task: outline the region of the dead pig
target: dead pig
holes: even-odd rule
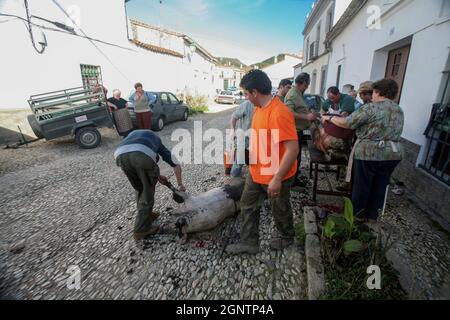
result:
[[[207,231],[213,229],[222,223],[225,219],[234,215],[240,210],[239,203],[244,187],[244,179],[236,178],[230,184],[222,187],[215,188],[196,196],[187,196],[182,206],[175,214],[180,216],[176,221],[175,225],[178,230],[178,235],[185,243],[189,234]]]

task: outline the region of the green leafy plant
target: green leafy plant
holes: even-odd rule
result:
[[[204,113],[210,110],[209,109],[207,106],[198,106],[196,107],[192,107],[188,109],[189,115],[192,115],[200,113]]]

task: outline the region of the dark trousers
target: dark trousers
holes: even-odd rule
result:
[[[370,161],[356,160],[355,158],[353,165],[353,171],[352,176],[353,180],[352,193],[352,201],[355,215],[360,218],[377,219],[384,205],[386,189],[390,181],[390,178],[395,168],[399,163],[401,161]]]
[[[136,115],[137,128],[140,129],[151,129],[151,125],[152,117],[153,113],[149,111],[147,112],[137,112]]]
[[[259,231],[260,209],[267,195],[267,185],[258,184],[254,182],[250,174],[248,174],[246,178],[245,187],[240,201],[241,217],[241,241],[254,245],[259,244]],[[290,203],[290,189],[294,178],[290,178],[282,182],[282,185],[279,197],[270,199],[271,205],[271,209],[276,228],[282,237],[290,239],[294,237],[293,215]]]
[[[134,231],[135,233],[139,233],[148,231],[152,224],[153,220],[152,215],[152,211],[154,204],[155,187],[159,176],[159,168],[152,158],[140,152],[130,152],[119,156],[116,161],[117,165],[120,166],[131,184],[136,191],[137,215],[135,222]]]
[[[297,168],[295,176],[295,180],[298,180],[301,173],[300,167],[301,167],[302,149],[303,136],[303,132],[301,131],[297,131],[298,138],[299,152],[297,158]]]

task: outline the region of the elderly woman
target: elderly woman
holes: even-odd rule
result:
[[[121,91],[116,88],[113,92],[113,97],[107,99],[107,103],[112,112],[117,131],[118,131],[119,135],[123,136],[127,136],[131,132],[133,128],[131,118],[128,112],[128,103],[125,99],[121,98]]]
[[[384,205],[386,190],[392,173],[402,158],[401,146],[399,142],[403,131],[404,115],[399,105],[393,101],[397,95],[399,88],[395,81],[388,79],[383,79],[372,84],[373,91],[372,102],[364,105],[347,117],[322,116],[322,121],[332,121],[335,125],[345,128],[355,129],[358,138],[352,151],[351,157],[353,161],[353,177],[352,200],[355,214],[359,218],[370,220],[377,220],[380,212]]]
[[[135,84],[135,92],[130,95],[129,100],[134,106],[134,110],[136,115],[137,127],[139,129],[151,129],[152,116],[153,114],[152,108],[152,104],[156,101],[156,97],[151,93],[143,90],[143,85],[139,82]]]

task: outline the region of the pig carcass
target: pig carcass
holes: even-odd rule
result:
[[[182,242],[186,241],[189,234],[207,231],[215,228],[222,223],[225,219],[234,215],[240,211],[239,203],[244,187],[244,179],[239,178],[235,178],[227,185],[213,189],[196,196],[185,195],[184,202],[180,208],[173,214],[179,216],[176,221],[175,225],[178,231],[179,238],[182,238]]]
[[[324,153],[327,161],[335,160],[344,159],[348,160],[348,156],[351,150],[352,144],[352,139],[343,139],[337,138],[326,133],[325,129],[320,122],[313,122],[310,127],[311,137],[313,142],[316,148]]]

